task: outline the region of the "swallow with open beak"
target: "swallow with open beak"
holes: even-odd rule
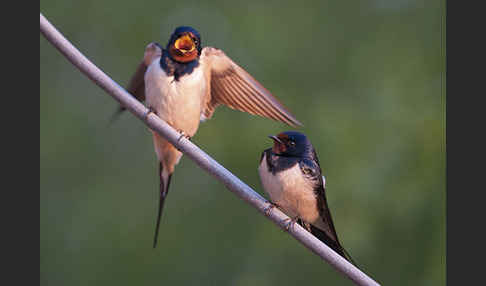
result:
[[[291,218],[286,227],[287,231],[296,221],[341,256],[354,264],[351,258],[339,241],[326,199],[325,180],[322,174],[317,155],[311,143],[304,134],[293,131],[287,131],[274,136],[269,136],[274,142],[273,147],[263,151],[258,169],[261,182],[272,203],[265,211],[267,215],[272,207],[277,207]]]
[[[195,135],[201,121],[211,118],[216,108],[220,105],[225,105],[233,109],[277,120],[292,126],[302,125],[274,96],[248,73],[234,62],[221,50],[210,47],[202,48],[200,35],[194,28],[182,26],[175,29],[164,50],[158,43],[152,42],[146,48],[143,59],[132,77],[126,90],[140,101],[144,101],[149,109],[188,139]],[[172,174],[183,154],[165,139],[152,131],[155,151],[159,161],[160,193],[158,214],[153,245],[156,248],[159,226],[164,204],[168,192]],[[124,107],[120,107],[119,111],[123,111]]]

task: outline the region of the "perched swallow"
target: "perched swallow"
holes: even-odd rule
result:
[[[272,203],[271,207],[267,209],[266,214],[274,205],[280,209],[292,219],[287,225],[287,230],[293,223],[297,222],[340,255],[355,265],[352,259],[340,243],[337,235],[326,199],[325,183],[315,150],[309,140],[304,134],[294,131],[282,132],[276,136],[269,136],[274,142],[273,147],[263,151],[258,169],[261,182]]]
[[[164,50],[158,43],[152,42],[146,48],[143,60],[139,65],[128,86],[127,90],[139,100],[145,101],[148,108],[184,136],[190,138],[195,135],[201,121],[211,118],[216,108],[220,105],[225,105],[233,109],[277,120],[292,126],[302,125],[277,99],[248,73],[234,62],[221,50],[210,47],[202,48],[200,35],[194,28],[182,26],[175,29]],[[182,153],[165,139],[152,131],[155,151],[159,162],[160,192],[159,207],[153,246],[156,247],[160,221],[165,199],[168,193],[172,174],[181,157]],[[119,111],[124,111],[122,106]]]

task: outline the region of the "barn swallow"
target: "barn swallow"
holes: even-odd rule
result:
[[[339,241],[326,199],[325,180],[322,174],[317,155],[313,146],[309,140],[304,134],[293,131],[287,131],[274,136],[269,136],[274,142],[273,147],[263,151],[258,169],[261,182],[265,191],[270,198],[272,205],[265,210],[266,215],[273,207],[277,207],[291,218],[286,227],[287,231],[295,222],[297,222],[340,255],[347,260],[356,265]]]
[[[211,47],[202,48],[200,33],[194,29],[186,26],[175,28],[164,50],[157,42],[150,43],[146,48],[143,59],[137,68],[126,90],[140,101],[144,101],[149,109],[188,139],[195,135],[201,121],[211,118],[216,108],[220,105],[225,105],[233,109],[277,120],[292,126],[302,125],[274,96],[248,73],[234,62],[221,50]],[[159,163],[160,193],[158,214],[154,238],[153,247],[156,247],[161,215],[175,166],[183,154],[164,138],[152,131],[154,147]],[[123,111],[124,107],[120,107],[119,111]]]

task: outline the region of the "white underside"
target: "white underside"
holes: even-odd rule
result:
[[[192,73],[180,77],[178,81],[175,81],[173,76],[168,76],[160,66],[160,57],[157,57],[148,68],[145,74],[146,100],[147,105],[156,110],[159,117],[160,117],[175,129],[182,131],[192,137],[196,132],[198,128],[202,113],[204,96],[206,95],[207,86],[201,63]]]
[[[155,110],[158,116],[178,131],[191,137],[195,135],[200,122],[207,85],[203,72],[202,64],[195,68],[192,73],[181,76],[177,82],[173,76],[168,76],[160,65],[160,57],[157,57],[149,66],[145,74],[145,88],[146,102],[147,106]],[[175,164],[177,164],[182,156],[181,152],[167,147],[168,142],[154,132],[154,147],[159,161],[163,163],[165,169],[172,169]]]
[[[320,225],[321,223],[320,216],[317,207],[317,198],[314,192],[312,183],[308,180],[305,179],[298,164],[291,168],[274,175],[269,171],[265,154],[258,169],[262,185],[265,191],[269,196],[271,201],[281,207],[286,214],[290,217],[298,217],[309,223]]]

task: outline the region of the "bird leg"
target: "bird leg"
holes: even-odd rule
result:
[[[280,206],[279,206],[276,204],[270,201],[268,201],[269,205],[269,206],[264,209],[264,214],[267,216],[269,216],[272,209],[276,207],[281,210]]]
[[[191,136],[187,135],[183,130],[177,130],[180,134],[180,136],[177,141],[179,142],[182,138],[187,138],[185,139],[191,140]]]
[[[144,121],[147,121],[148,117],[148,115],[151,113],[155,113],[153,114],[157,115],[157,113],[155,109],[154,109],[150,106],[146,107],[148,108],[147,112],[144,115]]]
[[[312,233],[310,223],[305,222],[302,220],[300,220],[301,224],[308,232]]]
[[[189,135],[188,135],[182,130],[178,130],[176,131],[180,133],[179,139],[178,137],[177,142],[179,142],[184,138],[188,139],[190,142],[191,138]],[[182,152],[182,150],[175,146],[174,146],[178,151]]]

